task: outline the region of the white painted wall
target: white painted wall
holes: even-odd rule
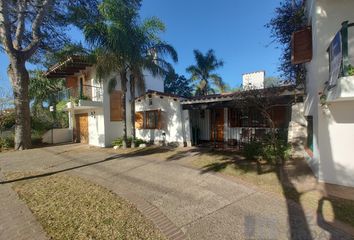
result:
[[[63,143],[72,142],[73,133],[72,129],[66,128],[64,129],[55,129],[47,131],[42,137],[42,141],[43,143],[54,144]]]
[[[242,85],[244,90],[253,89],[263,89],[264,87],[265,71],[257,71],[259,72],[247,73],[242,75],[243,81],[243,85]]]
[[[142,139],[146,141],[151,141],[157,143],[161,142],[165,140],[167,144],[168,143],[177,143],[182,146],[183,146],[186,139],[188,137],[183,130],[184,128],[188,128],[188,126],[183,126],[184,120],[183,122],[181,105],[179,99],[171,97],[163,96],[152,94],[151,97],[152,101],[152,105],[149,104],[149,99],[148,94],[142,99],[136,101],[136,112],[146,111],[153,110],[161,110],[164,124],[164,129],[136,129],[136,137]],[[164,140],[163,133],[167,134],[166,135]],[[183,117],[186,118],[186,116]]]
[[[354,23],[354,1],[350,0],[313,0],[307,2],[307,8],[310,16],[309,23],[312,27],[313,31],[313,58],[311,62],[306,64],[307,72],[307,96],[305,100],[305,115],[312,115],[314,122],[314,156],[311,160],[313,165],[313,170],[318,172],[319,180],[331,183],[350,186],[354,186],[354,163],[352,155],[354,144],[354,109],[354,101],[331,103],[328,108],[321,107],[319,103],[319,92],[323,91],[325,82],[329,80],[329,70],[328,55],[326,51],[336,32],[340,30],[342,22],[347,20]],[[350,51],[350,55],[354,57],[354,34],[350,34],[351,38],[349,45]]]

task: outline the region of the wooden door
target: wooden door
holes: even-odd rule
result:
[[[211,141],[214,141],[214,139],[219,142],[223,142],[224,140],[224,109],[214,109],[210,111],[211,133],[211,138],[210,136]]]
[[[76,123],[75,138],[75,142],[83,143],[87,144],[89,142],[88,123],[88,115],[87,113],[85,114],[77,114],[75,115]]]

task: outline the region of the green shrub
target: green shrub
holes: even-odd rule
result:
[[[12,136],[10,137],[0,137],[0,149],[10,149],[14,147],[14,137]]]
[[[123,145],[123,137],[122,137],[115,139],[112,143],[113,147],[114,146],[122,147]],[[140,146],[138,145],[143,144],[147,142],[141,139],[136,138],[134,142],[135,144],[135,146]],[[127,147],[130,147],[132,142],[132,137],[128,137],[127,140]]]
[[[280,130],[275,133],[274,139],[272,138],[270,134],[266,135],[263,141],[262,151],[261,155],[268,163],[273,164],[280,164],[290,156],[290,146],[287,141],[287,131],[281,130]]]
[[[2,114],[1,116],[0,114],[0,129],[3,130],[7,130],[12,128],[15,124],[15,112],[13,111],[11,112]]]
[[[256,157],[260,155],[262,151],[262,147],[261,143],[253,141],[249,143],[244,144],[243,153],[246,159],[250,160],[254,160]]]
[[[348,75],[350,76],[354,76],[354,67],[351,65],[349,65],[348,70]]]

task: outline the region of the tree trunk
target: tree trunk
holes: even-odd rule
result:
[[[135,79],[133,75],[131,75],[130,78],[130,85],[131,103],[131,130],[132,140],[131,147],[133,148],[137,147],[135,145],[136,132],[135,125]]]
[[[29,94],[29,74],[25,66],[25,61],[18,60],[12,59],[8,70],[8,74],[13,86],[14,100],[16,116],[15,127],[15,150],[22,150],[27,149],[31,147],[31,130],[30,117]]]
[[[122,106],[123,120],[123,141],[122,145],[123,149],[126,149],[127,147],[127,124],[126,107],[126,98],[127,86],[126,88],[127,82],[126,71],[121,71],[123,72],[120,72],[121,83],[121,87],[123,92],[122,97]]]

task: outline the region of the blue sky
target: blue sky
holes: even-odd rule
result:
[[[225,64],[218,72],[222,77],[232,88],[241,85],[241,77],[243,73],[251,72],[265,69],[267,76],[275,76],[279,75],[277,69],[279,62],[280,51],[274,43],[268,46],[271,42],[270,33],[264,26],[273,15],[275,7],[279,5],[280,0],[250,0],[246,1],[236,0],[180,0],[176,1],[168,0],[144,0],[140,16],[145,17],[157,16],[167,25],[167,31],[163,35],[163,39],[173,45],[176,49],[179,55],[179,63],[175,65],[176,72],[188,76],[185,71],[186,67],[194,63],[193,49],[198,49],[205,53],[208,49],[214,49],[218,58],[224,60]],[[0,53],[0,86],[9,88],[10,86],[6,73],[6,69],[8,64],[7,57],[2,53]],[[77,41],[83,37],[75,30],[73,36]]]

